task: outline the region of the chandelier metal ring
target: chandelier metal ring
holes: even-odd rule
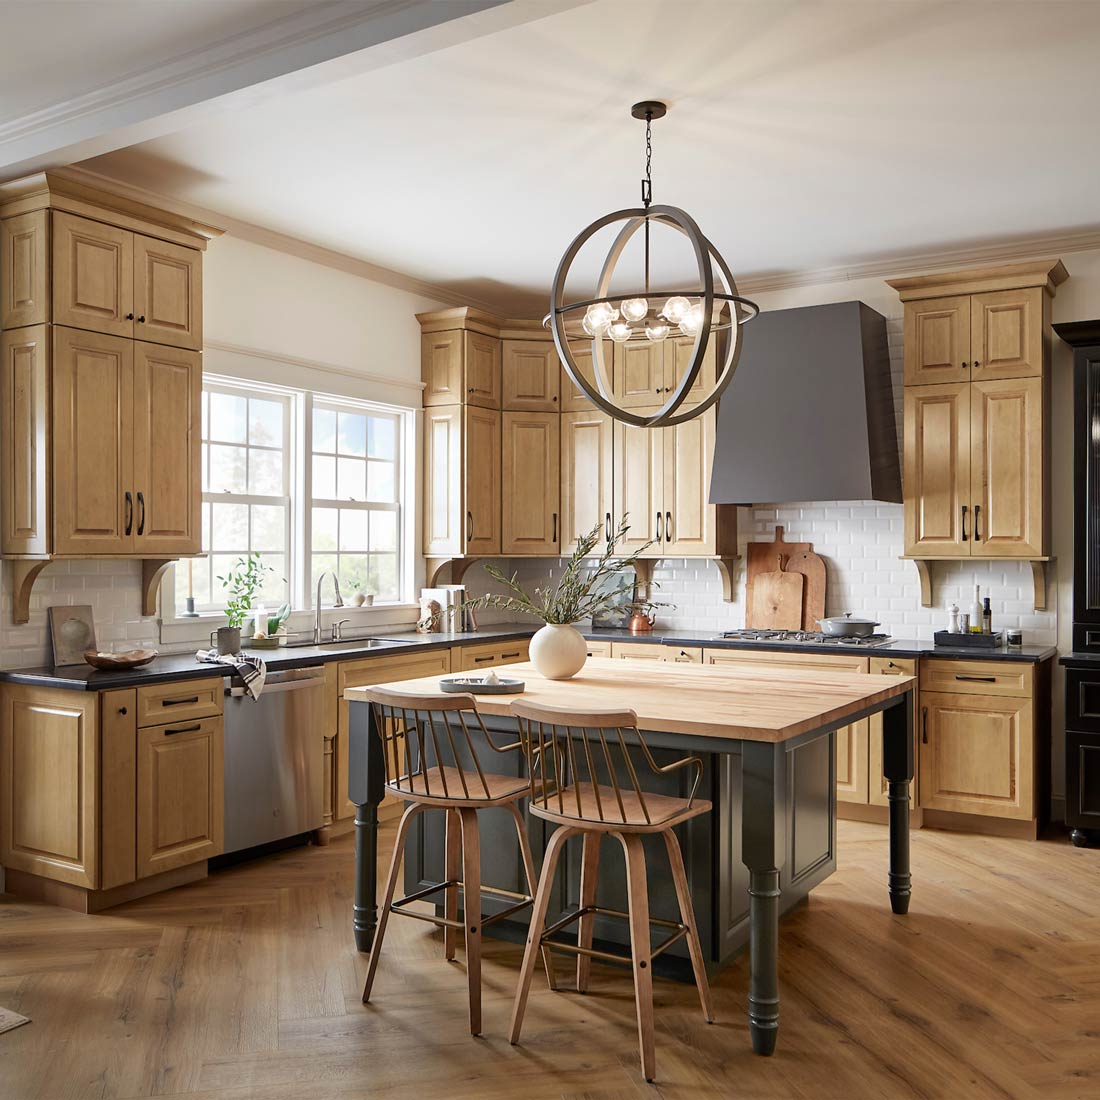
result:
[[[676,426],[700,415],[716,403],[733,378],[741,352],[740,326],[758,314],[757,305],[740,295],[727,264],[687,212],[672,206],[647,206],[643,208],[624,209],[609,214],[590,224],[575,237],[560,261],[552,283],[551,310],[543,323],[551,328],[558,355],[570,378],[595,405],[615,419],[639,427]],[[660,408],[645,416],[616,404],[610,369],[606,362],[603,333],[592,336],[594,386],[579,368],[571,348],[566,322],[568,316],[583,308],[629,300],[634,294],[608,294],[610,283],[620,256],[633,235],[652,221],[665,224],[685,235],[692,246],[698,267],[700,288],[682,293],[697,298],[702,312],[689,366]],[[605,258],[594,297],[571,303],[565,301],[565,287],[571,267],[582,247],[599,231],[618,222],[625,222]],[[698,378],[714,332],[729,332],[723,361],[712,390],[687,410],[679,411]],[[730,321],[715,324],[715,303],[725,303],[729,309]],[[715,267],[722,289],[715,290]]]

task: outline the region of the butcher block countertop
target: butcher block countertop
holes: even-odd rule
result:
[[[721,738],[778,743],[844,720],[868,708],[904,694],[915,686],[914,676],[885,677],[861,673],[824,672],[778,668],[742,670],[709,666],[628,662],[591,657],[578,675],[568,680],[547,680],[529,662],[499,667],[497,675],[526,681],[523,698],[549,706],[589,711],[633,709],[641,729]],[[508,716],[515,695],[476,695],[476,706],[480,713]],[[443,675],[384,685],[411,694],[437,694]],[[369,688],[350,688],[344,693],[348,700],[367,701]]]

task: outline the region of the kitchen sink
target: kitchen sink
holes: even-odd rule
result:
[[[336,641],[326,640],[316,643],[311,635],[303,637],[294,637],[284,641],[278,647],[258,646],[251,647],[246,644],[244,648],[261,655],[266,651],[309,647],[325,649],[356,647],[362,649],[381,647],[388,648],[412,643],[392,641],[375,637],[362,637],[354,638],[344,637]]]

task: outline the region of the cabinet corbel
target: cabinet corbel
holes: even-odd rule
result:
[[[736,598],[736,562],[740,560],[739,556],[725,556],[713,559],[722,579],[723,597],[724,602],[734,602]]]
[[[1047,583],[1047,565],[1055,559],[1051,557],[1038,557],[1025,559],[997,558],[968,559],[972,561],[995,561],[1004,564],[1014,561],[1026,561],[1031,565],[1033,584],[1033,606],[1036,611],[1046,611],[1048,606]],[[934,607],[933,583],[931,565],[935,561],[967,562],[965,558],[938,557],[910,558],[903,556],[902,560],[911,560],[916,568],[920,582],[921,598],[921,607]]]
[[[19,559],[12,562],[13,571],[12,620],[15,625],[25,624],[29,621],[31,592],[38,576],[49,563],[49,559],[37,559],[33,560]]]

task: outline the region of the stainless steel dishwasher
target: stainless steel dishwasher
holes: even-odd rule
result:
[[[323,826],[323,667],[269,672],[259,700],[252,700],[233,677],[225,677],[224,732],[225,853],[231,853],[308,832]]]

